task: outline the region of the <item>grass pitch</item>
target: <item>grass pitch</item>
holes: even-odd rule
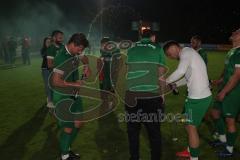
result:
[[[31,66],[25,66],[19,65],[15,68],[11,68],[7,66],[0,65],[0,95],[1,93],[0,103],[0,159],[15,160],[56,160],[59,156],[57,134],[58,129],[55,120],[44,106],[46,99],[44,93],[44,89],[40,66],[41,62],[41,58],[33,57]],[[118,106],[116,111],[103,118],[90,122],[86,123],[80,132],[72,149],[78,152],[82,155],[82,160],[128,160],[128,143],[126,131],[126,124],[118,122],[118,114],[124,112],[122,104]],[[175,152],[183,149],[187,144],[187,139],[183,124],[169,123],[163,123],[161,128],[162,136],[162,151],[162,160],[176,160]],[[204,122],[199,129],[201,137],[201,154],[200,159],[205,160],[218,160],[214,151],[207,143],[211,138],[211,133],[213,129],[211,122]],[[210,79],[217,79],[223,69],[225,53],[219,52],[209,52],[209,75]],[[179,97],[169,94],[166,98],[166,113],[181,113],[185,97],[185,92],[186,88],[181,88]],[[141,137],[141,156],[142,160],[150,160],[150,153],[147,133],[143,126]],[[178,62],[169,60],[167,61],[171,73],[176,67]],[[175,137],[179,138],[176,142],[171,139]],[[240,147],[239,139],[236,148]],[[239,157],[231,159],[240,159]],[[85,105],[89,103],[87,101]]]

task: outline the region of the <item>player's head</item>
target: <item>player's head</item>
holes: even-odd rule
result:
[[[59,30],[54,30],[56,31],[53,31],[51,36],[54,43],[58,44],[58,45],[63,43],[64,37],[64,33],[63,32]]]
[[[75,55],[80,54],[84,51],[85,48],[89,46],[89,44],[88,40],[87,40],[85,35],[82,33],[76,33],[72,35],[68,42],[68,48],[70,52],[71,53]]]
[[[153,34],[151,30],[149,29],[144,29],[143,31],[142,29],[141,36],[143,38],[150,38],[152,35]]]
[[[48,48],[51,44],[51,39],[52,41],[51,37],[45,37],[43,41],[43,47],[41,48]]]
[[[192,37],[191,40],[191,47],[196,50],[200,48],[201,46],[202,41],[200,36],[196,35]]]
[[[237,31],[232,32],[232,34],[230,38],[230,39],[234,45],[235,44],[237,43],[238,46],[240,43],[240,28],[236,30]]]
[[[174,59],[179,59],[179,54],[181,50],[181,47],[179,43],[175,41],[171,41],[173,40],[166,42],[163,47],[163,49],[165,53],[169,58]]]
[[[106,43],[110,41],[110,38],[108,37],[103,37],[100,42],[101,43],[101,47],[103,50],[103,46],[104,47]]]

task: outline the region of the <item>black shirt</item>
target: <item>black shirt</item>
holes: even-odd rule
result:
[[[40,52],[41,52],[41,55],[43,59],[42,61],[42,65],[41,68],[44,69],[48,69],[47,62],[47,51],[46,53],[47,49],[48,48],[42,48]]]

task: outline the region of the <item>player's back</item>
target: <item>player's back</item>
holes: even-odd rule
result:
[[[156,92],[159,86],[158,83],[158,69],[160,64],[165,65],[165,58],[161,48],[157,46],[148,39],[142,39],[141,41],[137,42],[135,46],[129,49],[127,55],[127,60],[128,70],[127,79],[128,89],[130,90],[140,92],[138,91]]]
[[[159,57],[161,50],[161,48],[156,45],[155,44],[151,42],[146,40],[141,40],[143,41],[136,42],[136,45],[130,49],[129,49],[127,54],[128,56],[128,62],[151,62],[155,63],[159,61]],[[155,58],[158,57],[158,59]]]
[[[209,81],[207,72],[207,68],[204,61],[201,57],[195,50],[191,48],[186,47],[182,49],[181,54],[181,58],[186,58],[189,60],[185,63],[189,63],[185,76],[187,83],[189,95],[192,98],[203,98],[208,96],[211,95],[211,92],[209,88]]]

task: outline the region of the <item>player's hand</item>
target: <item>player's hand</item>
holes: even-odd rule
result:
[[[91,68],[90,70],[89,66],[85,66],[83,72],[87,79],[88,78],[89,78],[91,74]]]
[[[165,96],[163,95],[159,96],[162,98],[162,104],[165,104]]]
[[[216,98],[217,100],[221,102],[222,101],[223,101],[226,95],[226,93],[221,91],[220,94],[219,92]]]
[[[173,92],[174,95],[179,95],[179,90],[178,92],[177,85],[174,83],[170,83],[172,84],[168,84],[170,88]]]
[[[163,77],[159,77],[159,81],[166,82],[166,78],[162,76]]]

